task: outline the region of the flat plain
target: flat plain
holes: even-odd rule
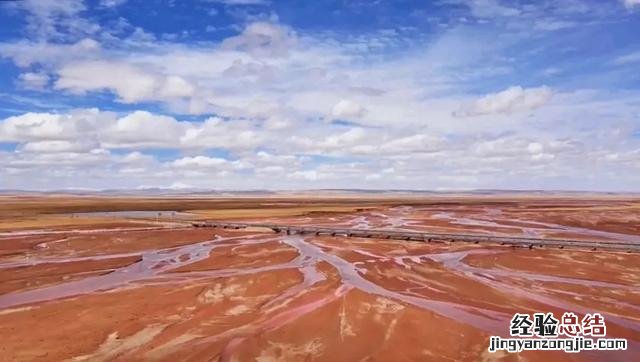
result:
[[[0,197],[0,351],[1,360],[219,360],[224,361],[329,360],[456,360],[640,360],[640,252],[543,249],[528,249],[450,241],[439,243],[323,235],[287,235],[260,228],[233,230],[191,227],[192,222],[205,220],[395,230],[640,243],[640,197],[596,194],[590,195],[303,195],[125,197],[85,195],[8,195]],[[557,317],[568,311],[580,315],[599,311],[607,322],[607,338],[627,338],[630,347],[625,352],[583,352],[577,355],[561,352],[488,353],[490,335],[508,336],[510,320],[514,313],[553,312]]]

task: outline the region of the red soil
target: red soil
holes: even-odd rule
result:
[[[640,255],[627,253],[515,249],[454,243],[450,245],[371,239],[286,235],[264,232],[182,228],[123,230],[118,227],[105,231],[102,224],[96,230],[64,227],[47,233],[0,236],[0,355],[7,360],[61,360],[73,358],[92,360],[281,360],[534,360],[632,360],[640,358]],[[338,214],[323,213],[258,221],[270,222],[420,230],[449,230],[548,236],[558,234],[587,238],[637,237],[638,221],[632,207],[623,218],[625,204],[575,201],[562,206],[570,211],[560,211],[545,202],[397,207]],[[490,335],[508,336],[509,321],[514,313],[554,312],[557,318],[567,310],[580,315],[599,311],[606,318],[608,337],[628,338],[629,351],[570,354],[562,352],[525,352],[519,355],[487,352]],[[616,206],[617,222],[604,215],[601,228],[593,207]],[[584,208],[585,219],[577,217]]]

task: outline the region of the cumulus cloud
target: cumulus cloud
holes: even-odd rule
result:
[[[133,103],[148,100],[169,100],[189,97],[194,93],[195,87],[183,78],[175,75],[166,76],[129,63],[114,61],[94,60],[92,61],[83,61],[66,64],[58,72],[58,78],[55,83],[54,88],[71,92],[77,94],[83,94],[90,91],[108,90],[117,94],[123,103]]]
[[[99,61],[84,61],[65,65],[59,71],[59,78],[55,83],[55,89],[67,90],[80,95],[88,91],[109,90],[115,92],[126,104],[150,99],[162,86],[164,79],[139,67],[123,62]]]
[[[185,182],[194,187],[225,188],[295,188],[368,186],[414,188],[519,186],[534,185],[538,177],[577,177],[576,169],[588,169],[595,162],[607,163],[603,169],[624,171],[637,179],[637,143],[628,139],[637,124],[637,92],[554,92],[546,87],[531,88],[513,87],[475,99],[469,92],[480,84],[496,84],[496,75],[508,76],[519,58],[513,59],[505,49],[520,40],[518,33],[502,38],[461,27],[447,29],[433,39],[402,38],[402,30],[352,35],[297,31],[276,21],[248,22],[237,34],[221,41],[179,43],[179,37],[163,37],[161,41],[141,30],[116,42],[104,34],[67,39],[59,43],[27,40],[0,43],[0,55],[11,59],[23,74],[15,81],[25,87],[53,89],[67,97],[91,102],[95,91],[103,103],[107,95],[128,106],[108,104],[121,113],[91,109],[26,113],[0,120],[0,142],[8,142],[10,151],[0,150],[0,181],[3,187],[18,187],[28,179],[32,186],[77,185],[81,179],[95,187],[162,185]],[[527,19],[530,9],[524,15],[503,1],[462,1],[471,5],[478,22],[493,17]],[[84,13],[80,10],[52,16],[54,26]],[[596,125],[613,119],[619,132],[611,135]],[[542,27],[548,30],[569,26],[551,18]],[[465,116],[491,116],[492,122],[470,122]],[[409,39],[415,52],[401,51]],[[553,107],[542,107],[554,96]],[[380,56],[393,49],[394,57]],[[586,123],[584,114],[594,115]]]
[[[28,113],[18,116],[9,117],[0,123],[0,140],[12,142],[44,141],[51,140],[59,141],[72,140],[79,138],[95,137],[96,132],[100,126],[100,121],[104,119],[114,117],[108,113],[101,114],[96,108],[90,110],[80,110],[67,114],[37,113]]]
[[[290,50],[297,42],[297,37],[294,31],[288,27],[279,24],[267,22],[255,22],[248,25],[239,35],[225,39],[222,44],[223,48],[237,50],[246,52],[258,57],[265,56],[272,56],[276,57],[288,55]]]
[[[75,110],[64,114],[34,113],[0,120],[0,141],[18,142],[15,152],[0,152],[0,174],[5,185],[16,185],[28,178],[32,187],[48,187],[38,181],[44,178],[58,185],[78,185],[78,179],[85,180],[84,186],[101,187],[135,187],[141,185],[165,185],[186,180],[195,187],[216,188],[261,188],[271,184],[280,187],[349,187],[367,181],[366,185],[384,187],[393,184],[411,188],[460,187],[482,187],[483,183],[496,178],[522,181],[522,177],[538,177],[541,167],[545,167],[545,175],[561,175],[581,167],[592,167],[592,162],[601,162],[609,168],[630,167],[640,153],[631,151],[614,142],[603,151],[602,146],[573,139],[539,136],[535,139],[511,135],[478,137],[473,136],[449,138],[441,136],[390,129],[383,130],[343,126],[299,128],[291,131],[302,143],[261,128],[259,123],[242,120],[225,120],[214,117],[203,122],[186,121],[142,111],[122,115],[95,110]],[[162,161],[153,155],[153,148],[178,150],[181,155]],[[244,131],[252,132],[256,136],[246,145],[235,136]],[[227,150],[228,156],[212,156],[208,150]],[[330,162],[321,162],[315,155],[332,158]],[[194,149],[192,143],[200,144],[200,149]],[[458,177],[446,178],[453,172]]]
[[[460,116],[475,116],[495,114],[508,113],[531,110],[542,106],[550,100],[553,94],[551,90],[547,87],[529,88],[523,88],[519,86],[513,86],[499,92],[489,94],[464,107],[456,112],[455,115]]]
[[[259,134],[260,126],[257,122],[241,120],[223,120],[214,116],[201,122],[191,122],[181,121],[169,116],[154,114],[147,111],[135,111],[119,117],[116,113],[100,111],[96,109],[79,109],[66,113],[28,113],[7,118],[0,122],[0,142],[28,143],[46,141],[55,142],[33,144],[27,147],[45,152],[49,149],[59,148],[70,144],[56,141],[70,141],[82,140],[110,149],[133,149],[166,148],[189,150],[197,150],[221,148],[237,151],[242,150],[250,150],[262,144],[265,135]]]
[[[252,122],[242,120],[228,121],[215,117],[211,117],[195,127],[190,127],[180,138],[180,143],[185,148],[226,148],[234,150],[242,150],[251,149],[258,146],[262,141],[263,135],[258,133],[258,129],[256,124]]]
[[[100,135],[100,140],[105,146],[115,148],[135,148],[156,147],[160,148],[175,145],[181,134],[185,133],[190,126],[183,122],[179,122],[173,117],[158,115],[145,111],[136,111],[111,122],[108,126],[101,125]]]

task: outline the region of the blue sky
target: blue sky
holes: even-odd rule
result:
[[[499,0],[379,1],[158,0],[24,0],[0,4],[0,189],[130,188],[285,189],[340,188],[459,190],[484,188],[640,191],[640,0],[598,0],[515,1]]]

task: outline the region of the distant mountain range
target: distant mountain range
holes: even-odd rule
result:
[[[103,190],[71,189],[51,190],[45,191],[12,189],[0,190],[0,195],[59,195],[133,196],[216,196],[220,197],[247,196],[275,196],[320,194],[333,195],[411,195],[415,196],[424,195],[544,195],[583,195],[587,194],[602,195],[640,195],[640,192],[617,192],[574,190],[511,190],[489,189],[463,190],[415,190],[393,189],[320,189],[298,190],[217,190],[190,188],[181,189],[163,188],[143,188],[141,189],[107,189]]]

